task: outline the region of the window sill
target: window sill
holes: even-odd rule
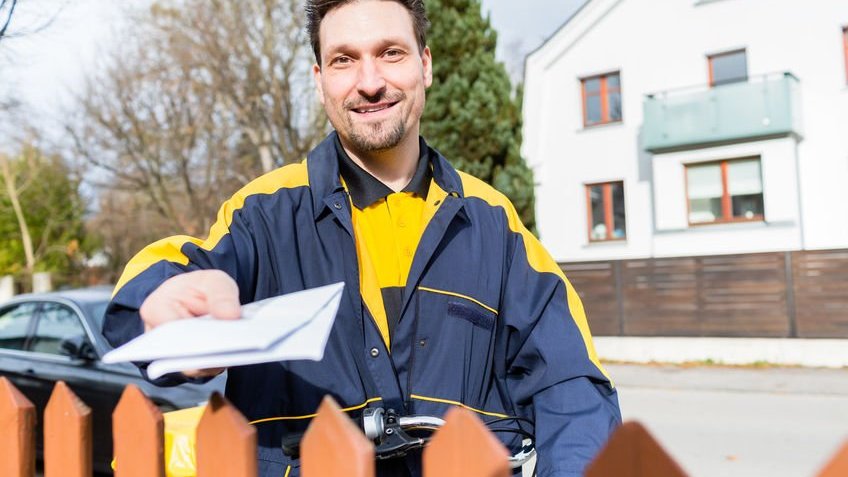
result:
[[[751,219],[745,218],[723,219],[710,222],[689,222],[688,225],[689,228],[695,228],[707,226],[724,225],[744,224],[757,223],[764,223],[765,221],[764,216],[760,215],[752,217]]]
[[[695,7],[699,6],[714,3],[716,3],[725,0],[696,0],[693,2]]]
[[[733,231],[769,228],[780,228],[795,227],[799,224],[792,220],[770,222],[766,221],[749,221],[713,223],[701,224],[684,228],[657,230],[653,231],[655,235],[707,232],[724,231],[730,232]]]
[[[620,121],[610,122],[604,123],[600,123],[589,125],[585,125],[581,128],[577,130],[578,133],[582,132],[586,132],[611,128],[624,125],[624,120]]]
[[[615,239],[603,240],[589,241],[583,245],[583,249],[591,248],[607,246],[626,245],[627,241],[626,237],[621,239]]]

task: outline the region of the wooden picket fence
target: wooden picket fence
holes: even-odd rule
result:
[[[457,407],[450,410],[445,417],[446,423],[433,437],[423,454],[424,477],[508,477],[511,473],[507,462],[508,452],[472,412]],[[303,439],[301,449],[302,475],[309,477],[330,476],[375,477],[374,446],[329,396],[324,400]],[[257,476],[256,431],[226,399],[216,393],[211,397],[197,428],[196,443],[197,476],[202,477],[220,476],[251,477]],[[164,430],[163,417],[159,410],[137,387],[130,385],[125,390],[113,414],[114,453],[117,464],[116,477],[164,477]],[[90,477],[92,473],[91,411],[62,381],[55,386],[44,414],[44,477]],[[587,477],[682,477],[687,474],[639,423],[631,422],[621,426],[585,473]],[[35,473],[35,440],[36,412],[33,404],[5,378],[0,377],[0,477],[33,477]],[[848,442],[817,475],[817,477],[848,477]]]

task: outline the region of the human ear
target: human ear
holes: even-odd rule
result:
[[[315,85],[317,94],[320,101],[323,106],[324,104],[324,98],[322,80],[322,73],[321,68],[316,62],[312,67],[313,78]]]

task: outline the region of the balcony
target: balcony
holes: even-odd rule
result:
[[[644,104],[644,122],[642,130],[642,139],[644,150],[654,153],[695,148],[728,143],[743,142],[789,135],[802,136],[798,79],[790,73],[779,73],[751,78],[747,81],[711,87],[680,89],[647,95]]]

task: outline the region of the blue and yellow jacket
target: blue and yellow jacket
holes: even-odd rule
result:
[[[215,268],[225,271],[237,281],[242,304],[343,280],[347,285],[323,360],[272,363],[232,368],[228,373],[226,396],[250,421],[257,421],[260,475],[298,476],[298,466],[279,450],[282,437],[304,429],[324,396],[329,394],[353,414],[367,406],[383,406],[411,414],[441,415],[453,404],[476,411],[484,420],[517,415],[535,422],[539,476],[578,476],[620,421],[617,396],[595,353],[581,300],[556,263],[520,222],[511,202],[487,184],[453,169],[443,157],[432,150],[432,184],[426,200],[432,213],[415,252],[389,351],[360,293],[360,277],[349,198],[340,179],[333,133],[309,154],[306,161],[281,168],[254,180],[223,204],[206,240],[183,236],[168,237],[147,247],[127,265],[107,313],[103,333],[115,347],[143,332],[138,310],[146,297],[167,278],[191,270]],[[419,464],[411,457],[405,464],[412,475],[420,475]],[[503,441],[514,449],[519,439],[504,433]]]

